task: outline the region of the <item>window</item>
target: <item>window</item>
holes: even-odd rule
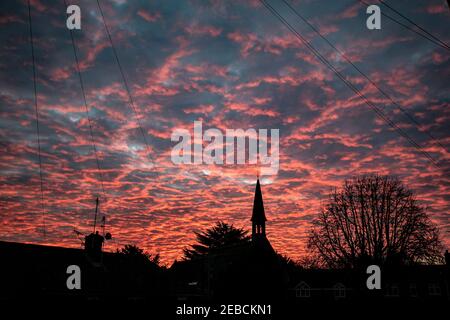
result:
[[[392,284],[387,286],[386,295],[386,296],[393,297],[398,297],[399,295],[399,288],[398,284]]]
[[[310,297],[310,287],[304,282],[302,282],[298,284],[296,288],[296,296],[300,298],[306,298]]]
[[[432,283],[428,284],[428,291],[430,296],[440,296],[441,294],[441,289],[439,285],[440,284],[435,283]]]
[[[333,286],[334,294],[335,298],[345,298],[346,296],[346,290],[345,286],[341,283],[338,283]]]
[[[412,297],[418,297],[417,285],[415,283],[411,283],[409,286],[409,295]]]

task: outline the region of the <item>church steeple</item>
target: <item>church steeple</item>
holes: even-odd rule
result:
[[[263,201],[260,183],[258,178],[256,186],[254,200],[252,218],[251,216],[252,226],[252,239],[256,239],[258,237],[265,237],[265,223],[267,220],[265,214],[264,206]]]

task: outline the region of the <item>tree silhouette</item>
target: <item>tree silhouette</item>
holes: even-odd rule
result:
[[[244,230],[241,228],[236,228],[232,225],[219,221],[216,225],[202,232],[195,232],[197,240],[197,243],[192,245],[188,248],[183,249],[185,260],[189,260],[194,258],[199,257],[212,253],[220,251],[220,250],[231,246],[249,243],[251,238],[248,235],[248,231]]]
[[[161,267],[160,255],[159,254],[153,255],[146,252],[142,249],[135,245],[126,244],[123,248],[119,249],[117,249],[117,253],[124,256],[125,257],[130,258],[136,261],[140,261],[144,262],[147,261],[154,264],[159,267]]]
[[[434,263],[441,259],[441,247],[437,229],[432,223],[426,214],[425,209],[418,204],[412,192],[406,188],[398,179],[386,176],[370,175],[347,180],[340,190],[335,190],[330,196],[329,201],[322,210],[317,219],[313,222],[314,226],[309,237],[308,247],[323,267],[354,267],[363,266],[368,263],[383,264],[399,264],[423,262]]]

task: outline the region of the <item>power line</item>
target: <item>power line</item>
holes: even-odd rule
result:
[[[136,119],[142,136],[145,144],[150,155],[150,150],[151,150],[141,123],[139,114],[135,106],[133,98],[121,64],[115,47],[112,39],[111,34],[106,22],[99,0],[96,0],[106,32],[116,61],[124,84],[125,89],[128,95],[129,100],[129,104],[134,114]]]
[[[42,211],[43,231],[44,239],[46,236],[46,231],[45,208],[44,202],[43,179],[41,153],[40,131],[39,120],[38,100],[37,93],[37,85],[36,68],[34,48],[34,44],[32,24],[31,7],[30,0],[27,1],[28,7],[29,31],[31,50],[32,60],[33,78],[34,100],[36,123],[37,140],[38,148],[39,173],[40,181],[41,205]]]
[[[431,163],[438,168],[440,168],[440,166],[434,158],[426,151],[422,150],[421,146],[417,143],[403,130],[399,127],[390,119],[386,116],[382,110],[381,110],[369,100],[350,82],[321,54],[294,28],[268,3],[264,0],[259,1],[277,18],[299,39],[300,39],[317,58],[331,70],[353,91],[369,106],[373,109],[376,114],[394,129],[403,137],[415,148],[431,161]]]
[[[77,71],[85,109],[85,113],[88,121],[89,130],[90,134],[91,144],[95,157],[102,190],[105,200],[107,199],[106,194],[104,186],[104,181],[102,172],[98,155],[96,143],[94,137],[92,124],[91,119],[89,113],[89,109],[86,97],[84,85],[79,64],[78,54],[77,53],[75,40],[73,34],[73,30],[69,29],[74,56],[76,64],[76,71]],[[64,0],[65,7],[67,7],[67,2],[68,1]]]
[[[338,76],[341,80],[373,109],[377,114],[381,118],[386,122],[413,145],[417,149],[431,161],[436,167],[440,167],[434,158],[425,151],[405,132],[386,116],[382,110],[381,110],[369,100],[350,82],[322,55],[294,28],[281,15],[268,3],[264,0],[260,0],[272,14],[276,17],[298,38],[308,47],[315,56]]]
[[[316,28],[304,17],[290,4],[286,0],[282,0],[290,9],[292,11],[304,22],[329,45],[341,56],[363,76],[367,80],[386,98],[390,100],[408,119],[418,127],[418,129],[426,134],[437,144],[446,152],[448,152],[445,146],[443,146],[441,142],[432,134],[424,129],[422,124],[421,124],[406,110],[398,103],[385,91],[381,88],[372,80],[356,65],[340,50],[323,35],[320,32],[317,28]]]
[[[424,38],[438,46],[446,50],[450,50],[447,46],[442,45],[441,43],[426,35],[403,23],[399,21],[385,13],[386,12],[381,11],[381,14],[390,20],[403,27],[411,31]],[[366,6],[367,6],[371,5],[363,0],[356,0],[358,1]]]
[[[383,0],[379,0],[380,3],[387,7],[394,12],[410,23],[415,26],[420,30],[426,34],[430,37],[438,42],[448,50],[450,49],[450,46],[440,39],[432,34],[422,27],[400,12],[384,1]]]

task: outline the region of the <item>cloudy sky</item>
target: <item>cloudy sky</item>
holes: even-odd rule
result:
[[[366,7],[356,0],[298,0],[290,3],[421,125],[417,127],[388,99],[381,94],[279,0],[268,1],[353,84],[421,147],[419,151],[376,115],[374,111],[325,66],[257,0],[240,1],[198,0],[174,1],[100,1],[135,107],[133,111],[95,0],[69,1],[81,6],[83,27],[73,33],[85,90],[102,179],[98,172],[69,32],[65,25],[64,1],[33,0],[31,8],[35,46],[44,200],[44,215],[41,207],[38,157],[27,2],[23,0],[0,2],[0,240],[80,247],[73,229],[86,233],[91,231],[96,196],[101,198],[101,212],[106,215],[109,230],[115,239],[107,244],[109,251],[128,243],[136,244],[151,252],[159,252],[167,264],[181,256],[182,248],[194,240],[193,232],[210,226],[219,219],[248,229],[257,170],[253,165],[174,165],[170,159],[172,131],[178,128],[192,129],[194,120],[202,120],[204,129],[280,129],[280,169],[277,175],[261,177],[268,222],[268,236],[276,250],[296,258],[305,253],[305,243],[311,220],[320,209],[331,189],[354,175],[374,172],[398,176],[417,196],[441,231],[443,240],[450,245],[449,151],[450,139],[450,52],[382,16],[382,30],[369,31],[366,27]],[[448,29],[450,11],[443,0],[417,1],[395,1],[394,7],[445,42],[450,43]],[[386,7],[382,7],[382,13],[401,19]],[[435,165],[421,152],[426,152],[435,159]]]

